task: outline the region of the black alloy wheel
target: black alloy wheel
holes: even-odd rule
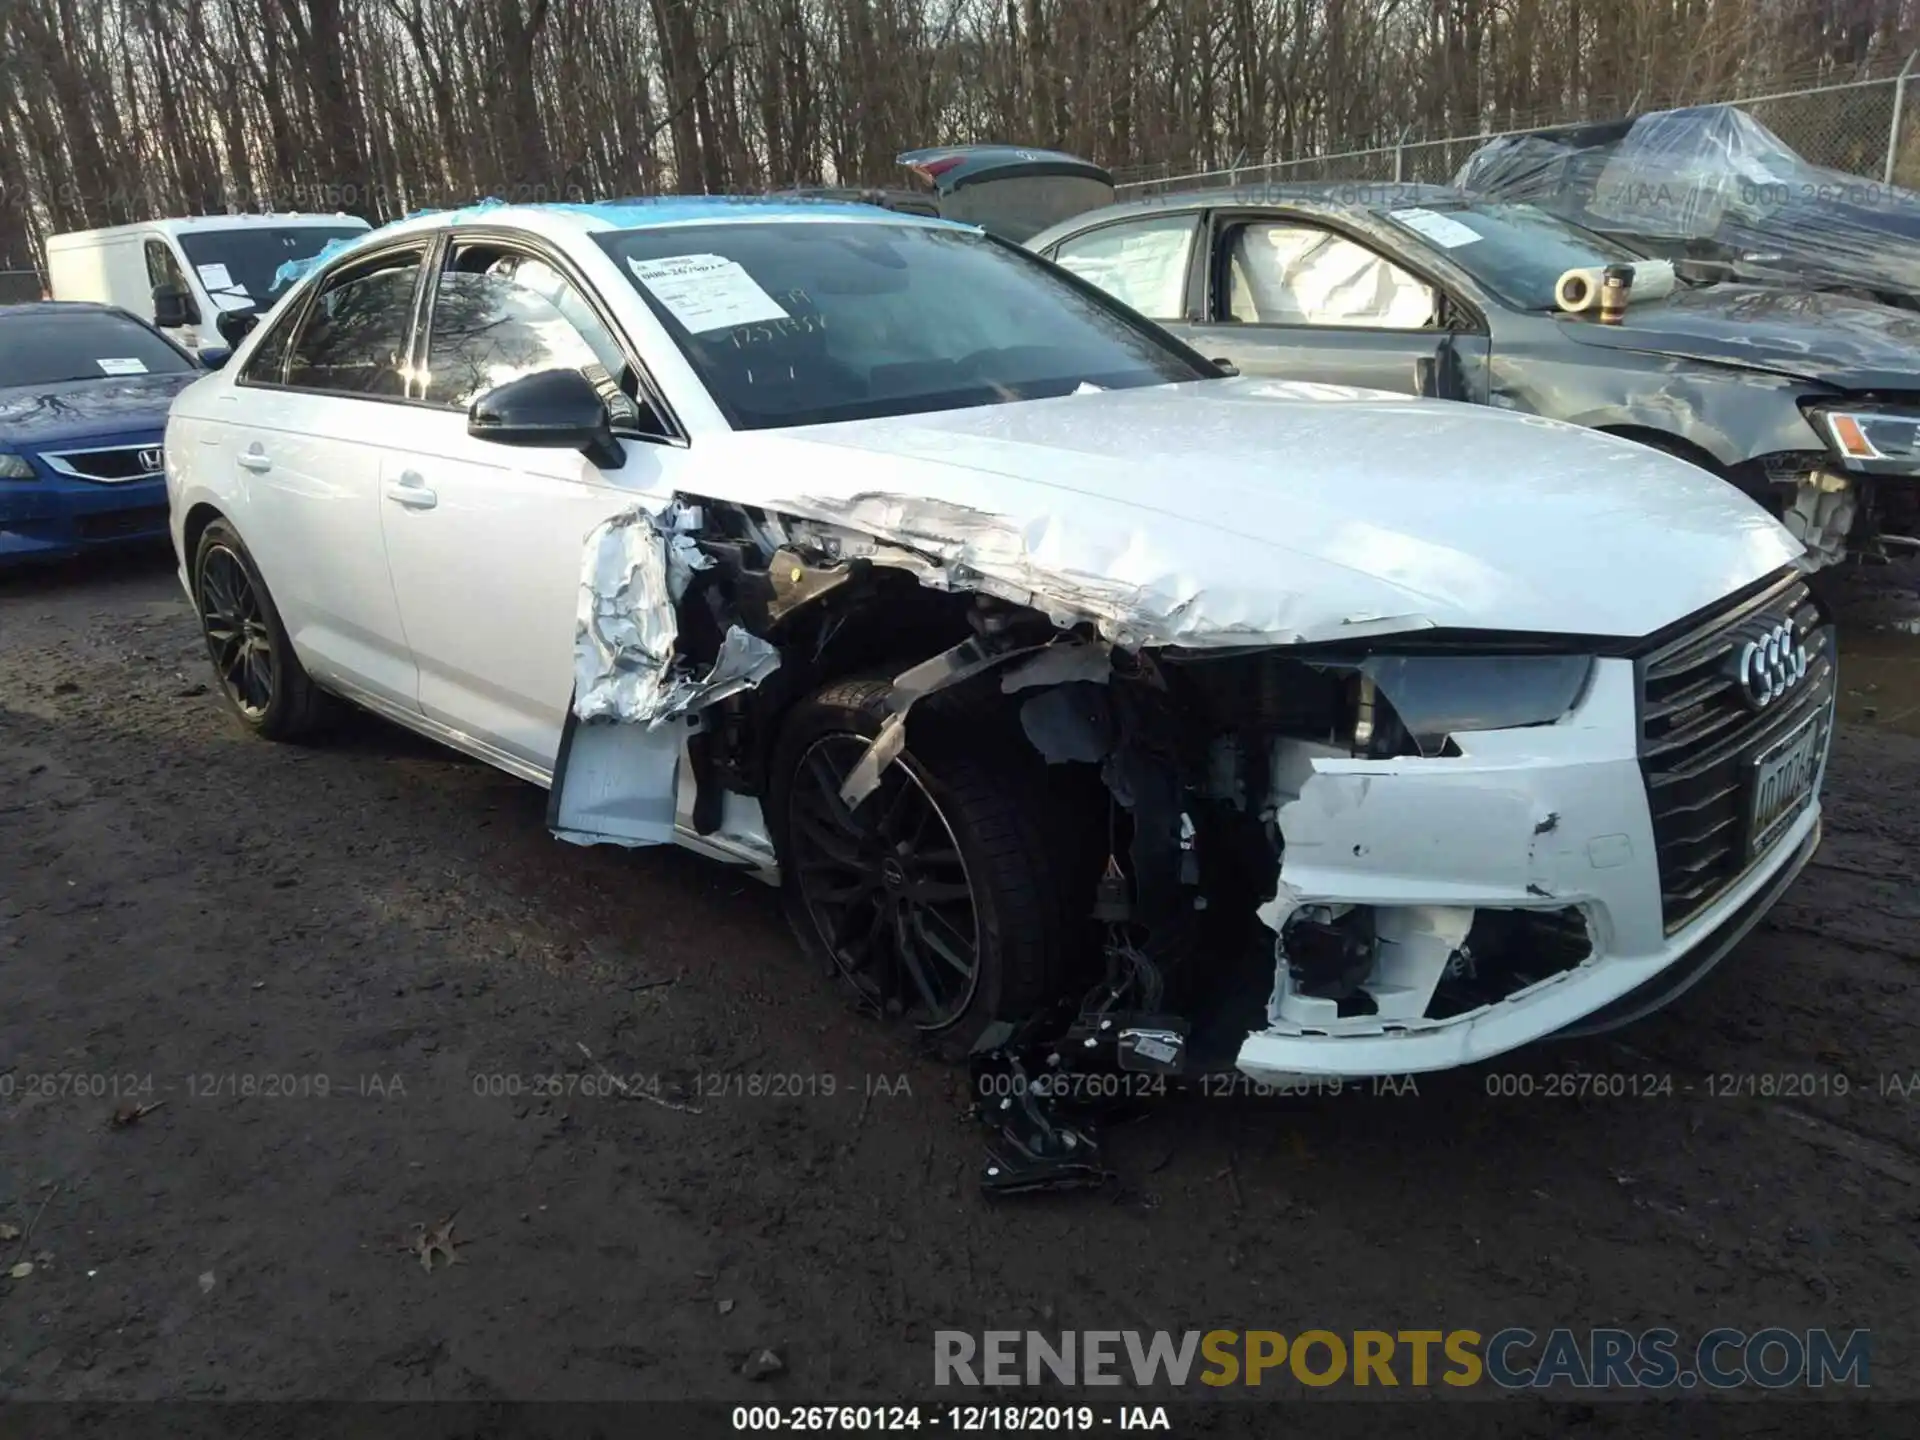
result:
[[[982,923],[966,861],[954,827],[913,762],[904,757],[885,770],[878,789],[855,808],[841,800],[840,789],[867,746],[865,737],[845,732],[819,736],[801,753],[788,799],[789,836],[800,898],[831,961],[861,993],[878,1004],[897,990],[912,1024],[926,1032],[952,1026],[970,1007],[979,984]]]
[[[214,667],[229,700],[245,718],[257,722],[266,717],[275,694],[276,657],[273,630],[246,566],[234,549],[218,542],[203,550],[199,572],[198,598],[203,630]]]

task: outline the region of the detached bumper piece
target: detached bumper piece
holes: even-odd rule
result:
[[[1176,1076],[1185,1070],[1187,1025],[1176,1017],[1119,1014],[1074,1016],[1057,1006],[1016,1027],[1001,1021],[989,1027],[971,1053],[976,1116],[988,1133],[987,1156],[980,1176],[983,1193],[1001,1195],[1100,1187],[1115,1177],[1103,1164],[1095,1123],[1124,1118],[1144,1091],[1129,1081],[1132,1076]]]

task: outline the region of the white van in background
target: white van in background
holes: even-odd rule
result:
[[[168,335],[196,354],[227,350],[213,322],[221,311],[265,308],[277,271],[287,261],[309,259],[331,240],[354,237],[370,228],[367,221],[348,215],[222,215],[171,219],[49,236],[45,246],[52,299],[99,302],[118,306],[148,321],[156,321],[154,289],[170,282],[185,288],[187,324],[163,327]]]

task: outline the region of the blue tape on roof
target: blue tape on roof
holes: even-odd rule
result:
[[[884,218],[900,223],[968,229],[976,228],[934,217],[913,215],[848,201],[786,196],[640,196],[582,204],[558,204],[536,207],[597,217],[620,229],[636,229],[669,224],[723,221],[748,215],[756,219],[842,217],[852,219]]]
[[[831,200],[773,196],[671,196],[636,197],[587,203],[553,203],[514,208],[574,213],[601,219],[616,229],[638,229],[679,223],[718,222],[750,215],[756,219],[842,217],[852,219],[884,218],[898,224],[973,230],[979,227],[933,217],[909,214],[869,205]],[[313,257],[283,263],[275,273],[274,289],[290,284],[350,246],[382,233],[391,226],[380,226],[348,239],[330,241]],[[427,208],[408,213],[404,221],[428,215],[445,215],[451,223],[478,218],[509,203],[491,197],[470,205],[453,209]]]
[[[313,257],[285,262],[276,270],[272,287],[276,291],[295,282],[312,268],[360,241],[370,234],[378,233],[376,228],[351,237],[329,240]]]

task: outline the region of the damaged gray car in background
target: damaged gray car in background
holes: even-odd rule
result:
[[[1835,682],[1833,633],[1798,568],[1802,547],[1755,503],[1696,467],[1620,438],[1485,407],[1227,375],[1086,283],[972,227],[860,207],[665,199],[657,204],[482,209],[423,217],[371,234],[309,275],[228,364],[176,403],[167,443],[175,541],[226,698],[246,725],[277,739],[308,733],[338,695],[549,787],[553,830],[575,843],[683,844],[779,883],[799,942],[861,997],[954,1053],[1030,1069],[1099,1065],[1163,1076],[1227,1066],[1262,1081],[1408,1074],[1467,1064],[1571,1027],[1621,1023],[1686,989],[1755,923],[1814,852]],[[1081,1138],[1023,1100],[1005,1129],[1015,1184],[1085,1163]]]

